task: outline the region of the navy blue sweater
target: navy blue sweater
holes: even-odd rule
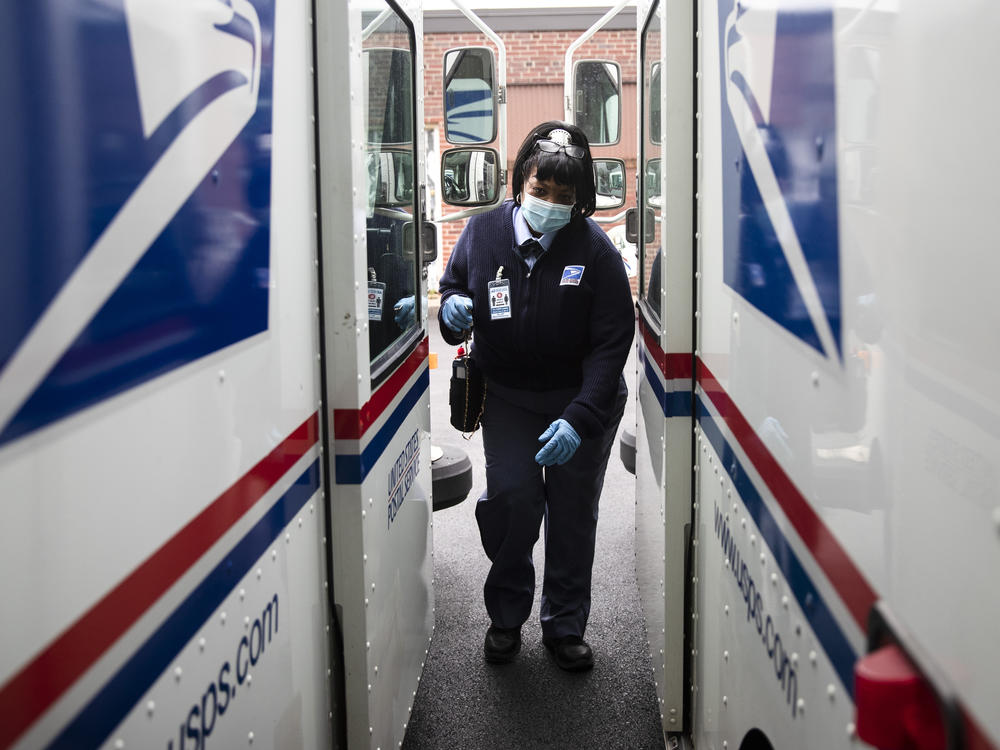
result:
[[[513,224],[513,202],[507,201],[495,210],[471,218],[455,246],[440,284],[442,306],[448,297],[459,293],[473,299],[474,340],[473,357],[488,379],[512,388],[534,391],[579,388],[579,393],[561,414],[582,437],[597,437],[609,423],[634,331],[634,307],[622,258],[603,230],[593,220],[576,217],[558,233],[550,249],[539,258],[530,273],[517,250]],[[511,319],[491,320],[487,286],[503,266],[502,278],[510,280]],[[567,265],[584,266],[579,285],[562,283]],[[454,346],[463,340],[440,321],[440,329],[445,340]]]

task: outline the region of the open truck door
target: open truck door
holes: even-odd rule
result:
[[[418,8],[375,0],[363,3],[316,3],[317,127],[323,369],[327,430],[324,468],[330,481],[330,584],[338,631],[331,636],[342,661],[333,689],[343,694],[336,704],[347,747],[397,747],[402,740],[433,629],[432,507],[427,320],[424,262],[434,254],[424,216],[424,150],[422,146],[422,19]],[[336,178],[347,170],[352,175],[350,191]]]
[[[637,208],[630,211],[629,238],[639,246],[637,428],[635,439],[636,509],[636,569],[664,731],[677,734],[688,726],[691,706],[689,642],[692,625],[688,604],[692,512],[692,480],[693,274],[695,167],[693,148],[693,117],[664,118],[667,85],[679,114],[693,106],[693,20],[690,6],[655,1],[638,4],[639,40]]]

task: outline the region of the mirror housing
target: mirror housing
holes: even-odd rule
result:
[[[621,136],[621,115],[622,111],[621,96],[621,68],[617,62],[599,60],[580,60],[575,63],[573,77],[573,122],[584,131],[591,146],[613,145],[619,143]]]
[[[660,62],[654,62],[650,70],[649,93],[649,116],[648,133],[649,141],[655,145],[661,145],[661,66]]]
[[[662,185],[661,162],[660,157],[647,160],[644,172],[644,197],[647,207],[658,208],[662,207]]]
[[[383,208],[388,207],[404,207],[412,210],[414,199],[413,190],[414,186],[413,153],[411,149],[385,148],[368,151],[368,167],[374,190],[374,206]]]
[[[626,174],[624,160],[615,158],[593,159],[597,210],[615,209],[624,205],[626,198]]]
[[[462,47],[445,52],[443,64],[444,76],[443,94],[445,114],[444,123],[446,141],[453,144],[486,144],[495,140],[497,133],[497,106],[495,64],[492,49],[485,47]]]
[[[458,148],[445,151],[441,157],[441,184],[442,200],[449,205],[472,207],[494,204],[499,196],[500,182],[499,156],[496,150],[489,148]]]

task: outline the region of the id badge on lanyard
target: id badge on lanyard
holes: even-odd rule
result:
[[[368,286],[368,319],[371,321],[382,321],[386,283],[375,281],[369,281]]]
[[[498,279],[488,283],[489,303],[491,320],[511,319],[511,305],[510,282],[508,279]]]

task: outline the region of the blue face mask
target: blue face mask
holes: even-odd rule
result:
[[[536,231],[544,234],[556,231],[568,224],[572,215],[572,206],[551,203],[525,193],[522,197],[521,208],[530,227]]]

